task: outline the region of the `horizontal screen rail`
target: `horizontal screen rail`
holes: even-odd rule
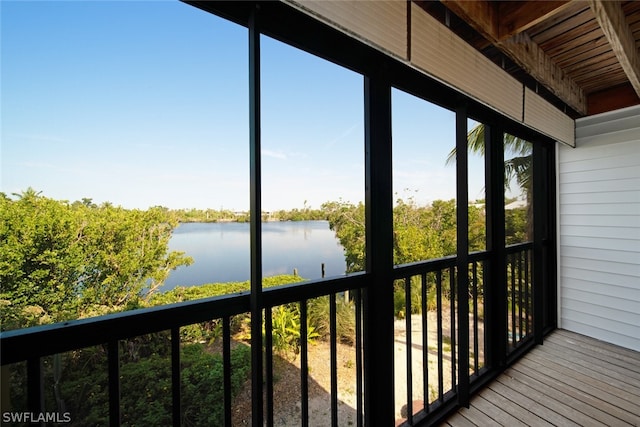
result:
[[[31,357],[41,357],[130,338],[206,321],[250,312],[249,291],[244,292],[110,314],[98,317],[68,321],[54,324],[7,331],[0,333],[0,357],[2,365],[23,361]],[[366,286],[367,276],[364,272],[347,276],[322,280],[307,281],[294,284],[269,288],[263,291],[263,307],[270,307]]]
[[[0,335],[0,356],[2,365],[18,362],[31,357],[40,357],[74,350],[165,330],[227,316],[231,316],[249,311],[249,292],[239,293],[122,312],[91,318],[75,320],[3,332]]]
[[[271,307],[289,303],[298,302],[304,299],[310,299],[336,293],[353,290],[366,287],[369,280],[369,275],[363,272],[361,273],[354,273],[344,277],[338,277],[327,279],[321,279],[291,284],[265,289],[262,295],[264,307]]]
[[[398,265],[394,267],[394,279],[401,279],[409,276],[418,275],[424,273],[433,272],[456,266],[456,255],[446,257]],[[489,252],[473,252],[468,255],[468,262],[473,262],[487,260],[490,256]]]
[[[516,244],[508,245],[505,247],[505,251],[507,254],[511,254],[533,249],[533,242],[523,242],[525,243],[520,243]]]

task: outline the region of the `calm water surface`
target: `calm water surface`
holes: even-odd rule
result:
[[[187,286],[219,282],[244,281],[250,279],[250,240],[248,223],[228,223],[188,223],[179,225],[174,231],[168,249],[182,251],[194,258],[194,263],[187,267],[181,267],[171,273],[162,290],[168,290],[180,285]],[[281,274],[292,274],[295,267],[300,276],[306,279],[316,279],[321,277],[321,264],[325,263],[325,277],[345,275],[346,266],[342,247],[331,230],[327,221],[297,221],[295,222],[267,222],[262,224],[263,277]]]

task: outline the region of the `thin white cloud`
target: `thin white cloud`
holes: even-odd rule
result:
[[[32,141],[52,143],[65,143],[69,140],[51,135],[39,134],[29,134],[19,133],[17,134],[10,135],[10,137],[23,140]]]
[[[283,159],[283,160],[287,159],[287,155],[284,153],[280,151],[275,151],[266,149],[262,149],[261,154],[264,156],[270,157],[278,159]]]
[[[334,146],[336,143],[350,135],[360,124],[360,122],[356,122],[335,138],[327,143],[324,148],[328,149]]]
[[[20,167],[45,171],[52,171],[60,173],[87,174],[94,171],[85,168],[77,167],[70,167],[46,162],[30,161],[23,162],[18,162],[14,164]]]

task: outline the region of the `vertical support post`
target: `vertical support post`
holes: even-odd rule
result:
[[[361,291],[359,288],[354,290],[355,312],[355,325],[356,329],[355,348],[356,370],[356,413],[356,426],[361,427],[364,425],[363,414],[363,370],[362,347],[363,340],[362,315],[362,300]]]
[[[232,392],[231,373],[232,369],[231,360],[231,338],[230,317],[226,316],[222,318],[223,328],[223,383],[224,395],[223,399],[224,413],[224,427],[232,427]]]
[[[406,386],[407,400],[406,404],[407,412],[406,410],[408,424],[413,426],[413,415],[414,411],[413,404],[413,380],[412,357],[412,333],[411,324],[412,320],[411,303],[411,277],[405,277],[405,325],[406,341],[405,345],[406,359]]]
[[[533,331],[536,344],[542,344],[544,323],[543,315],[544,297],[544,288],[547,283],[545,275],[545,265],[543,245],[546,204],[544,201],[546,196],[544,190],[544,181],[547,177],[544,173],[544,164],[545,162],[543,148],[540,143],[533,143],[533,150],[533,236],[534,240],[533,257]]]
[[[469,303],[468,299],[469,281],[468,273],[469,269],[468,206],[468,165],[467,132],[467,107],[462,102],[456,110],[456,197],[457,207],[456,212],[457,254],[456,260],[457,276],[457,297],[458,339],[458,405],[465,407],[469,407]]]
[[[301,358],[300,365],[301,401],[301,427],[309,427],[308,382],[308,332],[307,325],[308,321],[307,306],[307,300],[303,299],[300,303],[300,346],[301,344],[300,352]]]
[[[423,367],[429,367],[429,353],[428,349],[429,339],[428,321],[427,298],[427,274],[422,272],[421,279],[421,295],[422,329],[422,338],[423,346],[422,357]],[[430,383],[429,368],[423,370],[423,409],[428,415],[430,404]]]
[[[119,352],[118,341],[110,341],[108,344],[108,352],[107,350],[108,360],[109,408],[109,426],[116,427],[120,426],[121,413],[120,410],[120,394],[119,361]]]
[[[443,323],[442,312],[443,308],[442,287],[442,270],[438,269],[436,272],[436,283],[437,319],[436,335],[437,337],[437,349],[438,391],[438,399],[442,404],[444,395],[443,358]]]
[[[175,327],[171,329],[171,363],[172,385],[172,421],[174,426],[179,427],[181,424],[181,373],[180,350],[180,338],[179,327]]]
[[[545,211],[546,215],[545,220],[546,224],[543,239],[546,285],[545,289],[543,314],[544,312],[544,331],[557,327],[557,303],[558,299],[557,288],[557,278],[556,213],[556,151],[554,145],[545,145],[545,170],[546,186],[544,192],[546,206]]]
[[[331,413],[331,427],[338,427],[338,398],[337,349],[337,316],[336,293],[329,294],[330,320],[330,391]]]
[[[365,113],[365,188],[366,230],[366,269],[371,278],[365,292],[364,310],[365,384],[365,425],[394,425],[394,417],[393,292],[393,210],[392,177],[391,114],[391,88],[384,76],[365,76],[364,83]]]
[[[27,359],[27,403],[29,410],[33,413],[40,413],[44,412],[44,386],[42,366],[42,361],[40,357],[36,357]]]
[[[474,341],[473,347],[474,361],[474,374],[478,376],[479,366],[479,341],[478,334],[479,330],[478,325],[478,281],[477,262],[474,262],[472,269],[473,301],[473,323],[474,335],[473,333]]]
[[[504,152],[503,133],[502,129],[485,125],[485,176],[486,198],[486,240],[487,250],[490,255],[485,281],[485,323],[486,345],[485,352],[488,365],[492,368],[500,368],[506,363],[507,311],[505,228],[504,193]]]
[[[274,381],[273,368],[273,330],[272,307],[269,307],[265,309],[264,319],[265,327],[265,335],[264,342],[265,348],[264,357],[266,393],[266,403],[265,401],[266,414],[265,425],[268,427],[274,427],[274,404],[273,385]]]
[[[249,74],[250,162],[250,236],[251,292],[250,297],[251,319],[251,346],[252,386],[251,394],[252,400],[252,425],[257,426],[263,425],[263,370],[262,341],[262,264],[261,213],[261,132],[260,77],[260,34],[258,18],[259,7],[257,4],[251,14],[248,27],[249,39]]]

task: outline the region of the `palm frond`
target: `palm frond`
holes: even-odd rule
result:
[[[505,189],[510,189],[509,183],[515,178],[518,185],[528,195],[531,183],[532,161],[531,157],[532,151],[532,144],[524,139],[505,133],[504,136],[504,147],[506,160],[504,164],[505,184]],[[479,154],[484,156],[486,151],[485,130],[485,124],[479,123],[470,130],[467,135],[468,143],[468,151],[471,153]],[[447,156],[445,164],[448,165],[455,164],[456,158],[456,150],[454,146]]]
[[[521,138],[505,133],[504,136],[504,141],[505,153],[507,156],[512,155],[521,157],[525,157],[531,154],[532,150],[532,144]],[[486,147],[485,138],[485,126],[483,123],[479,123],[467,133],[468,147],[469,152],[477,154],[484,155]],[[456,155],[455,146],[449,153],[444,164],[450,165],[455,163]]]
[[[485,125],[480,123],[470,130],[467,135],[468,145],[468,151],[474,153],[484,155],[485,151]],[[456,160],[456,148],[454,147],[447,156],[445,164],[448,165],[454,164]]]
[[[531,160],[531,156],[522,156],[520,157],[516,157],[506,160],[504,164],[505,174],[505,188],[510,189],[509,184],[514,177],[519,186],[527,193],[530,188],[532,175]]]

